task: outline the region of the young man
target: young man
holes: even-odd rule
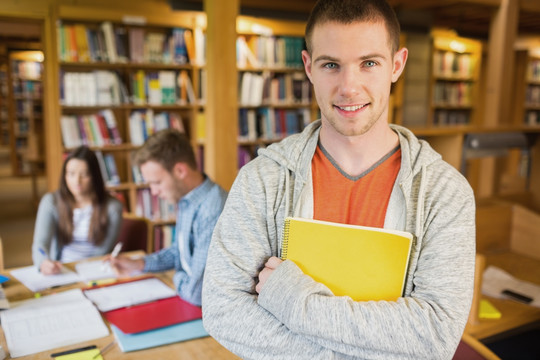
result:
[[[177,204],[177,214],[175,235],[177,241],[170,247],[136,260],[125,257],[109,258],[110,263],[119,275],[128,275],[136,271],[153,272],[176,269],[173,280],[179,295],[185,300],[200,306],[203,275],[206,263],[207,253],[214,227],[223,208],[227,194],[221,187],[213,182],[204,174],[198,171],[193,151],[188,138],[183,134],[175,130],[163,130],[149,137],[142,148],[136,153],[135,162],[140,167],[143,177],[150,187],[151,193],[171,203]]]
[[[213,234],[203,288],[203,321],[208,332],[230,350],[246,359],[452,359],[467,319],[473,291],[475,245],[475,200],[468,182],[425,143],[419,140],[406,128],[387,124],[390,88],[404,70],[408,50],[399,48],[399,25],[394,12],[384,0],[320,0],[314,7],[306,28],[307,51],[302,52],[306,73],[313,84],[322,119],[314,122],[303,131],[261,151],[256,159],[241,169]],[[415,236],[403,296],[396,301],[377,301],[357,302],[346,296],[334,296],[328,288],[307,276],[290,260],[282,262],[279,258],[285,216],[295,216],[408,231]]]

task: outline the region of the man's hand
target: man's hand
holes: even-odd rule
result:
[[[123,277],[127,277],[136,272],[143,271],[145,263],[143,259],[132,259],[128,257],[122,256],[113,257],[109,255],[103,260],[106,262],[108,261],[111,267],[118,276]]]
[[[272,272],[284,261],[274,256],[269,258],[265,265],[264,269],[259,273],[259,282],[256,286],[256,289],[257,293],[260,293],[265,283],[268,278],[272,273]]]

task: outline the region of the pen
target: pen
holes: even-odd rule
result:
[[[69,350],[62,352],[50,354],[52,358],[61,356],[75,353],[80,352],[91,350],[97,348],[97,346],[96,345],[93,345],[85,347]]]
[[[104,354],[115,342],[115,340],[112,341],[112,342],[107,345],[101,350],[100,351],[98,354],[94,355],[95,356],[91,359],[95,359],[99,356]]]
[[[124,243],[118,242],[115,246],[111,254],[112,259],[113,258],[116,258],[120,252],[121,249]],[[106,271],[107,269],[107,264],[105,263],[103,263],[101,269],[102,267],[102,271]]]
[[[120,252],[123,245],[124,244],[120,242],[116,244],[111,254],[111,257],[116,258]]]
[[[38,249],[41,254],[46,257],[47,257],[47,255],[44,249],[40,247]]]

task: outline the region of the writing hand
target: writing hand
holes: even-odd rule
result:
[[[265,283],[272,273],[272,272],[284,261],[274,256],[269,258],[265,265],[264,269],[259,273],[259,282],[256,286],[256,290],[259,295]]]
[[[130,276],[132,273],[143,270],[145,264],[144,259],[132,259],[128,257],[119,255],[115,257],[111,256],[107,256],[104,261],[108,261],[110,265],[113,270],[118,276],[125,277]]]
[[[62,265],[60,262],[47,259],[46,259],[44,260],[43,260],[40,266],[40,270],[43,275],[52,275],[60,273],[62,269]]]

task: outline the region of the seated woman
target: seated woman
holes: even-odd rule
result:
[[[115,244],[122,220],[122,204],[107,193],[95,153],[83,145],[70,153],[64,162],[58,190],[44,195],[39,204],[35,226],[32,250],[33,262],[43,274],[48,275],[57,273],[61,271],[61,263],[70,262],[94,256],[103,255],[111,251]]]

